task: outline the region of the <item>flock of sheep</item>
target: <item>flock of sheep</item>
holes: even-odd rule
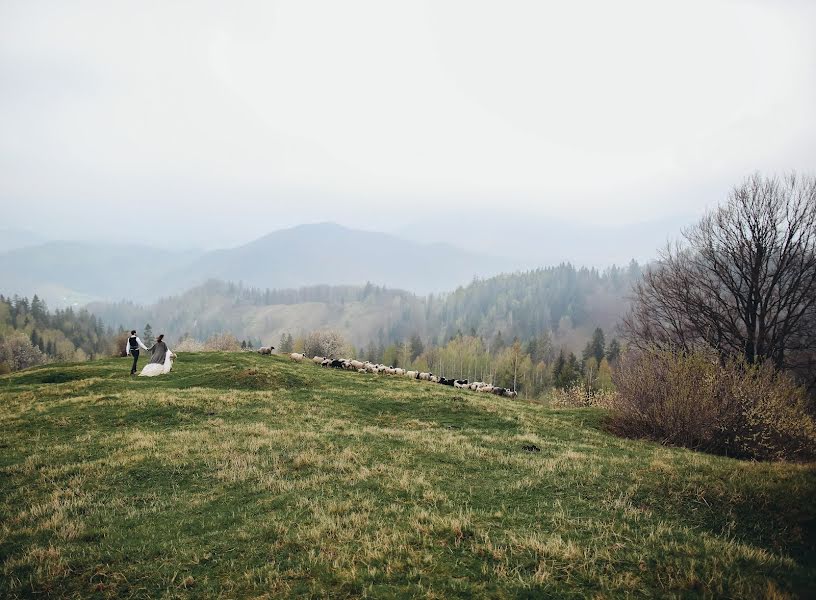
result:
[[[516,391],[482,382],[470,382],[466,380],[450,379],[429,373],[372,363],[367,361],[363,362],[358,360],[336,359],[316,356],[311,359],[315,364],[328,368],[334,368],[355,371],[362,373],[385,374],[399,376],[451,386],[458,389],[469,389],[475,391],[493,394],[510,398],[514,398],[518,395]],[[293,361],[301,362],[308,359],[304,354],[291,352],[290,357]]]

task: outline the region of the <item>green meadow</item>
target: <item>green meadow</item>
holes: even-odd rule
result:
[[[595,409],[561,409],[394,377],[341,372],[250,353],[181,354],[171,374],[154,379],[130,378],[128,359],[50,365],[0,377],[0,597],[7,598],[359,598],[627,598],[806,598],[816,596],[816,465],[753,463],[615,437],[604,430],[605,412]]]

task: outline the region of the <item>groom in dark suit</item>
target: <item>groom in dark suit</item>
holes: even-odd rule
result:
[[[137,363],[140,352],[139,347],[147,351],[148,349],[136,334],[136,330],[132,330],[126,344],[126,355],[133,355],[133,362],[131,372],[131,376],[135,374],[137,369]]]

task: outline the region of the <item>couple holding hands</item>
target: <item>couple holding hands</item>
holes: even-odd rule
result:
[[[131,376],[135,375],[137,370],[137,364],[141,348],[152,353],[149,363],[141,370],[140,376],[154,376],[169,373],[172,368],[173,359],[177,356],[171,352],[167,345],[163,340],[164,334],[159,335],[155,343],[151,348],[147,348],[141,340],[136,334],[136,330],[132,330],[126,344],[126,355],[133,355],[133,362],[131,370]]]

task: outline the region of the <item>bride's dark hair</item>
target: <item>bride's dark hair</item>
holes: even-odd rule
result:
[[[165,334],[160,334],[157,339],[157,343],[160,342],[162,342],[164,335]]]

